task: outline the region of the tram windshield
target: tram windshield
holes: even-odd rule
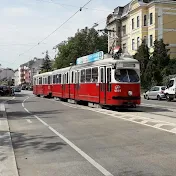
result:
[[[136,71],[132,69],[116,69],[115,72],[115,77],[116,81],[121,82],[139,82],[139,77]]]

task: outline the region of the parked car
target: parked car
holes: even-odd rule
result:
[[[2,96],[6,96],[11,94],[11,91],[10,86],[2,85],[0,85],[0,95]]]
[[[144,98],[148,100],[151,99],[155,99],[159,100],[164,99],[166,98],[164,92],[164,90],[167,88],[164,86],[155,86],[153,87],[149,90],[143,94]]]

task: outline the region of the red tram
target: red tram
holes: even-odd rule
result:
[[[78,59],[77,65],[72,66],[50,72],[39,74],[34,76],[34,80],[33,93],[38,96],[48,96],[57,97],[61,99],[66,99],[71,102],[80,101],[85,101],[93,104],[108,105],[112,106],[131,105],[135,106],[140,104],[140,70],[138,61],[128,56],[122,55],[117,59],[110,57],[101,56],[101,58],[96,56],[88,55],[92,57],[83,57]]]

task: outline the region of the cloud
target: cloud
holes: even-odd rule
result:
[[[11,16],[15,17],[24,16],[28,16],[32,13],[31,12],[27,7],[5,7],[2,11],[3,15],[6,16]]]

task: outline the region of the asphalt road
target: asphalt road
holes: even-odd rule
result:
[[[176,162],[176,135],[173,130],[169,131],[161,128],[157,128],[146,124],[152,119],[164,120],[168,122],[173,122],[175,115],[174,111],[167,111],[161,108],[145,107],[138,108],[135,110],[125,110],[120,112],[116,112],[105,110],[93,110],[90,108],[47,99],[33,97],[32,94],[22,94],[16,94],[16,98],[8,103],[7,108],[7,113],[18,170],[20,176],[29,176],[33,175],[38,176],[103,176],[103,175],[110,176],[175,176],[176,170],[175,164]],[[154,126],[159,124],[159,121],[154,120],[157,122]],[[164,113],[170,114],[169,115],[163,116]],[[176,126],[171,127],[176,129]],[[148,121],[146,119],[148,115]]]

